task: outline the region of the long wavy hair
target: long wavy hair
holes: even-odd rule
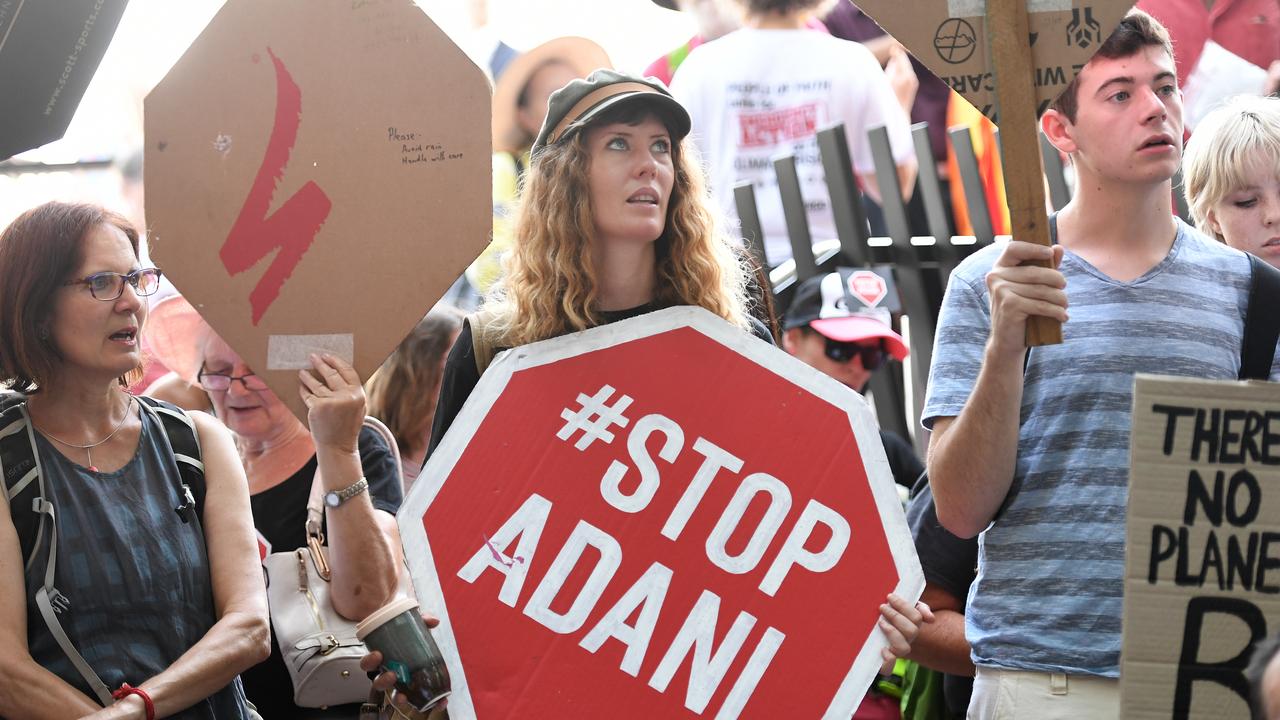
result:
[[[495,347],[512,347],[596,326],[602,318],[596,306],[598,291],[591,250],[595,225],[588,180],[591,159],[583,127],[567,141],[541,149],[525,175],[516,222],[514,247],[504,260],[504,277],[487,296],[482,311],[492,314],[484,327]],[[717,220],[694,147],[687,138],[672,148],[674,182],[663,231],[656,241],[657,278],[654,302],[659,307],[697,305],[743,328],[748,327],[745,293],[746,271]],[[635,126],[652,115],[671,127],[662,115],[643,105],[631,103],[603,113],[592,125],[620,122]]]
[[[455,308],[441,305],[427,314],[365,383],[370,414],[384,421],[392,432],[403,456],[412,457],[425,450],[426,442],[441,386],[444,361],[462,324],[463,313]]]

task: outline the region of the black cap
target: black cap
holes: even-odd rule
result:
[[[674,142],[678,143],[689,133],[691,126],[690,116],[683,106],[673,98],[665,85],[655,78],[643,78],[607,69],[598,69],[584,80],[574,80],[551,95],[548,104],[548,114],[530,152],[535,155],[544,146],[559,142],[587,124],[605,110],[624,103],[637,102],[648,103],[666,120]]]

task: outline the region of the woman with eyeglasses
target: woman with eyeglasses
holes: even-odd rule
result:
[[[192,390],[202,391],[215,415],[232,431],[248,479],[253,525],[272,553],[289,552],[306,546],[307,503],[317,474],[326,503],[323,531],[331,573],[330,600],[337,614],[358,621],[391,600],[397,588],[397,569],[402,566],[399,537],[394,517],[402,499],[402,480],[393,454],[378,433],[361,425],[368,409],[365,394],[355,370],[346,362],[328,355],[312,357],[312,369],[299,372],[301,395],[308,408],[308,423],[304,426],[231,347],[212,330],[184,298],[175,296],[156,304],[147,334],[148,347],[181,379],[166,379],[159,395],[180,402],[192,399]],[[242,674],[246,694],[265,718],[351,718],[358,713],[359,705],[333,706],[323,710],[297,706],[293,701],[293,684],[277,642],[272,638],[270,659]]]
[[[210,417],[192,413],[185,424],[198,438],[203,469],[202,503],[191,500],[160,411],[126,392],[126,385],[141,372],[139,335],[149,315],[146,297],[156,290],[160,272],[140,265],[138,232],[123,217],[93,205],[51,202],[21,214],[0,235],[0,384],[16,392],[2,404],[13,407],[0,434],[18,443],[5,446],[10,460],[26,452],[41,494],[38,536],[17,519],[37,507],[7,507],[0,514],[0,701],[0,716],[11,718],[250,718],[237,674],[265,658],[269,650],[267,606],[253,534],[245,477],[229,433]],[[5,467],[6,497],[19,494],[21,467]]]

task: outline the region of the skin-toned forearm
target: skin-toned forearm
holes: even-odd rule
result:
[[[913,193],[918,169],[917,163],[913,160],[897,166],[897,175],[899,183],[899,188],[905,202],[909,201]],[[879,205],[883,205],[883,199],[875,173],[856,173],[865,194]]]
[[[931,436],[927,460],[927,468],[940,524],[962,539],[975,536],[987,527],[1007,495],[1011,485],[1015,466],[1023,383],[1022,354],[997,351],[989,344],[972,394],[958,417],[937,419]]]
[[[913,643],[908,658],[926,667],[953,675],[972,676],[976,673],[971,660],[970,647],[965,638],[965,623],[962,600],[932,583],[927,582],[920,600],[930,605],[934,613],[935,621],[921,626],[920,632]]]
[[[860,42],[875,56],[878,63],[883,66],[888,62],[891,52],[899,45],[898,41],[888,35],[883,35],[878,37],[868,39]]]
[[[265,660],[270,655],[269,621],[263,614],[250,610],[233,610],[224,614],[201,639],[165,670],[142,683],[140,687],[149,694],[155,705],[157,717],[164,717],[178,712],[226,687],[242,671]],[[126,713],[120,717],[132,717]]]
[[[949,674],[972,677],[975,673],[970,654],[970,647],[965,638],[965,620],[963,615],[953,610],[935,610],[935,623],[923,626],[912,647],[912,651],[908,658],[928,668]]]
[[[360,620],[389,601],[397,588],[397,554],[378,517],[382,513],[373,506],[369,492],[365,491],[336,508],[328,508],[326,512],[327,541],[331,573],[332,604],[338,613],[351,620]],[[359,455],[318,446],[317,455],[322,481],[326,490],[340,490],[356,482],[363,475]]]
[[[897,170],[902,197],[904,202],[909,202],[913,194],[918,170],[918,165],[914,160],[907,163],[901,164],[897,166]]]
[[[24,650],[4,654],[9,658],[0,665],[0,716],[8,718],[30,718],[34,720],[63,720],[70,716],[77,717],[89,714],[101,709],[97,703],[55,675],[36,663]]]

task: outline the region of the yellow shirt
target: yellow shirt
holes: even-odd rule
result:
[[[512,248],[516,205],[518,198],[520,172],[515,155],[507,152],[496,152],[492,158],[492,183],[493,225],[491,242],[475,261],[468,267],[465,274],[469,281],[482,296],[502,274],[502,256]],[[521,156],[521,164],[526,168],[529,163],[529,154],[526,150]]]

